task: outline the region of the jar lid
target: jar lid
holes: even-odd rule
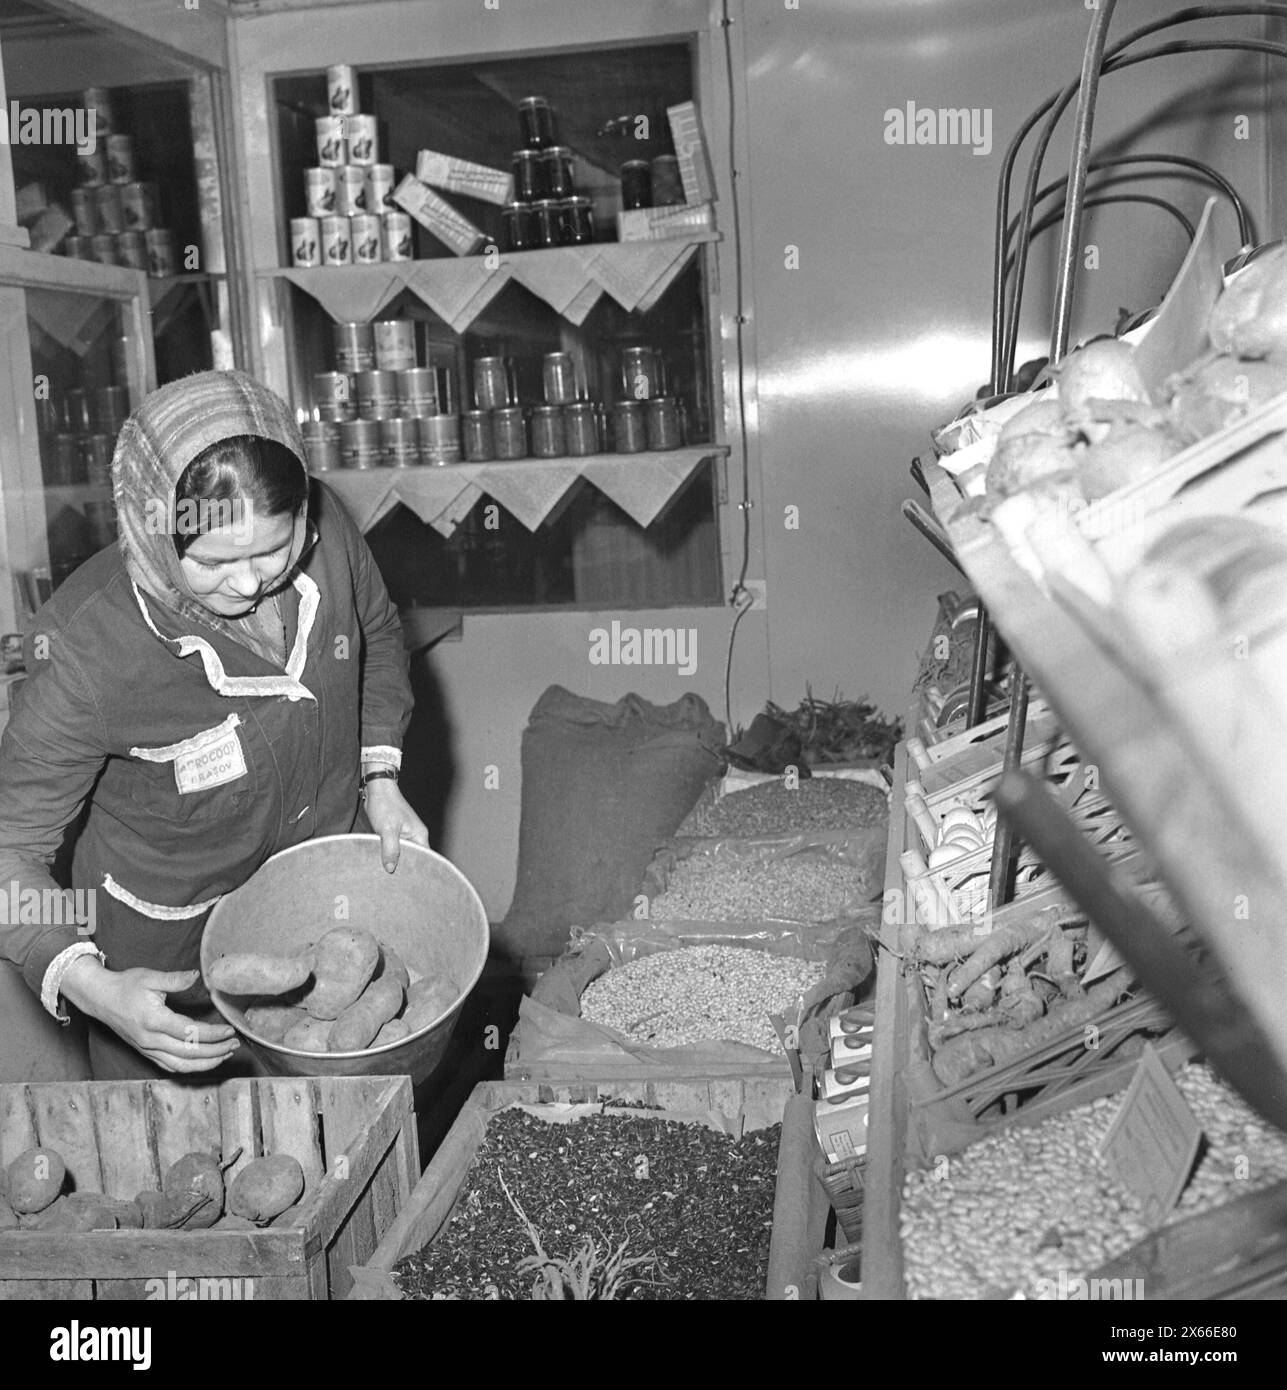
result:
[[[513,152],[512,157],[513,161],[530,160],[534,160],[540,158],[545,151],[538,149],[523,148]]]
[[[502,417],[509,419],[516,417],[522,420],[523,414],[523,407],[520,405],[507,405],[500,407],[495,407],[490,413],[495,417]]]
[[[556,210],[562,206],[562,200],[550,199],[546,198],[535,201],[531,206],[540,209],[545,209]]]
[[[532,416],[552,417],[561,413],[563,407],[558,405],[540,404],[532,406]]]
[[[642,169],[650,171],[651,167],[649,161],[641,159],[624,161],[620,166],[620,170],[624,171],[628,169]]]
[[[463,412],[463,420],[481,423],[486,422],[489,417],[490,413],[487,409],[474,409]]]
[[[559,145],[555,145],[546,147],[542,150],[535,152],[540,154],[542,158],[548,159],[552,157],[572,157],[572,151],[570,147]]]
[[[614,406],[615,411],[642,411],[644,405],[643,401],[628,399],[615,401]]]
[[[529,96],[519,100],[518,107],[521,108],[547,106],[549,105],[548,99],[543,96]]]
[[[596,403],[591,401],[574,401],[566,404],[562,407],[567,414],[577,416],[596,413],[597,409]]]

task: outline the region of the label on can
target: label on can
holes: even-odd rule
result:
[[[336,322],[332,327],[335,363],[338,371],[350,374],[373,369],[375,365],[373,330],[369,324]]]
[[[408,213],[402,212],[389,212],[384,214],[382,221],[384,234],[384,260],[389,261],[410,261],[413,257],[413,244],[412,221]]]
[[[329,266],[345,266],[353,264],[353,251],[350,221],[348,217],[334,216],[320,219],[320,243],[322,264]]]
[[[394,167],[390,164],[377,164],[365,167],[366,191],[366,210],[378,214],[399,210],[392,197],[395,185]]]
[[[95,187],[93,196],[95,208],[101,228],[104,232],[117,233],[125,230],[124,214],[121,187],[113,184],[106,184]]]
[[[327,71],[328,107],[333,115],[354,115],[358,109],[358,89],[355,70],[351,65],[332,65]]]
[[[337,210],[337,170],[333,168],[309,168],[304,171],[305,181],[305,193],[308,216],[318,218],[335,214]]]
[[[325,403],[348,403],[352,398],[352,384],[349,374],[344,372],[321,372],[314,375],[314,393],[319,406]]]
[[[110,233],[95,235],[92,239],[92,246],[93,258],[101,264],[116,265],[120,264],[117,249],[116,236]]]
[[[382,225],[379,217],[371,214],[360,214],[350,218],[353,248],[353,260],[355,264],[378,264],[382,258]]]
[[[78,156],[78,163],[81,185],[87,187],[96,187],[105,183],[107,178],[107,164],[105,151],[101,143],[91,154]]]
[[[147,231],[144,235],[148,254],[148,274],[154,278],[165,278],[175,275],[177,268],[172,234],[169,228],[158,228]]]
[[[114,114],[109,89],[101,87],[88,87],[82,92],[82,105],[88,110],[94,111],[95,117],[94,129],[96,138],[101,140],[114,132]]]
[[[377,322],[374,326],[376,365],[379,370],[404,371],[417,366],[415,321],[407,319]]]
[[[105,142],[108,178],[112,183],[121,185],[135,181],[136,177],[135,157],[132,136],[117,134],[108,136]]]
[[[317,157],[319,166],[337,168],[347,163],[346,121],[351,118],[343,116],[328,116],[315,119]]]
[[[121,264],[133,269],[146,271],[148,267],[147,253],[143,232],[135,230],[122,232],[117,239],[117,249]]]
[[[339,215],[352,217],[368,211],[366,169],[356,165],[345,165],[336,170],[336,192],[335,211]]]
[[[370,166],[376,164],[378,159],[378,140],[377,123],[375,115],[353,114],[344,117],[349,150],[349,162],[355,165]]]
[[[291,219],[291,243],[292,265],[299,268],[311,268],[319,266],[322,260],[321,243],[321,233],[318,219],[310,217]]]
[[[92,236],[99,230],[99,223],[92,191],[88,188],[80,187],[72,190],[70,195],[77,236],[87,237]]]
[[[121,197],[124,219],[127,229],[143,232],[151,229],[155,222],[155,190],[152,184],[141,182],[134,182],[122,186]]]

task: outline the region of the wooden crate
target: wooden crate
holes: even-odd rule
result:
[[[446,1229],[492,1118],[501,1111],[518,1104],[540,1113],[544,1109],[592,1104],[609,1107],[609,1112],[639,1115],[639,1105],[687,1117],[710,1112],[735,1122],[738,1133],[756,1130],[781,1122],[788,1101],[795,1093],[790,1079],[733,1079],[634,1082],[616,1079],[564,1083],[487,1082],[476,1087],[396,1219],[384,1234],[348,1297],[355,1300],[399,1299],[403,1296],[390,1275],[396,1262],[430,1244]],[[617,1102],[637,1108],[625,1112],[611,1112],[611,1104]]]
[[[106,1082],[21,1084],[0,1086],[0,1159],[7,1163],[33,1144],[53,1148],[63,1157],[75,1188],[128,1199],[144,1188],[157,1189],[167,1167],[190,1150],[240,1156],[227,1172],[229,1182],[254,1157],[285,1152],[299,1159],[307,1180],[304,1200],[260,1231],[117,1230],[77,1234],[28,1231],[0,1234],[0,1299],[159,1299],[179,1297],[310,1300],[345,1296],[352,1283],[349,1267],[364,1263],[405,1205],[420,1170],[410,1079],[403,1077],[253,1079],[203,1086],[164,1082]]]

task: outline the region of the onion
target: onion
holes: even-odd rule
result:
[[[1150,476],[1168,459],[1183,449],[1185,443],[1174,431],[1163,428],[1156,429],[1136,424],[1112,425],[1101,441],[1088,447],[1080,456],[1077,466],[1077,476],[1083,496],[1089,501],[1100,499],[1121,488]]]
[[[1279,246],[1250,262],[1225,289],[1213,307],[1208,319],[1208,331],[1212,344],[1217,350],[1231,352],[1243,358],[1263,358],[1273,353],[1287,351],[1287,246]]]
[[[1287,389],[1287,364],[1268,361],[1244,361],[1223,354],[1203,363],[1186,374],[1170,379],[1167,384],[1172,393],[1170,410],[1177,429],[1188,439],[1196,441],[1230,425]]]
[[[1100,339],[1077,349],[1064,358],[1057,369],[1059,397],[1065,418],[1073,419],[1087,411],[1089,403],[1095,400],[1149,402],[1149,394],[1135,361],[1130,345],[1117,339]]]

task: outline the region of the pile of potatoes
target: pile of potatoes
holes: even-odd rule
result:
[[[1036,491],[1079,502],[1092,502],[1148,476],[1181,450],[1227,427],[1287,389],[1287,246],[1280,246],[1250,262],[1220,295],[1207,320],[1210,350],[1165,381],[1155,394],[1147,389],[1128,343],[1115,339],[1097,339],[1069,353],[1054,370],[1059,398],[1037,400],[1010,417],[1001,429],[990,464],[975,466],[983,474],[987,500],[998,500],[1020,492]],[[969,489],[971,469],[961,477]]]
[[[250,1034],[271,1044],[311,1053],[349,1053],[365,1051],[396,1043],[428,1026],[456,1002],[460,990],[450,978],[412,978],[395,950],[364,929],[336,928],[290,954],[234,953],[214,960],[207,973],[207,986],[222,993],[251,999],[243,1011]]]
[[[180,1157],[165,1173],[161,1190],[145,1189],[129,1200],[81,1190],[69,1191],[64,1160],[52,1147],[29,1147],[0,1172],[0,1232],[27,1231],[74,1233],[115,1229],[254,1230],[272,1221],[296,1205],[305,1193],[305,1175],[299,1162],[289,1155],[279,1154],[253,1159],[225,1186],[224,1172],[240,1155],[240,1149],[224,1163],[210,1153],[195,1151]]]

